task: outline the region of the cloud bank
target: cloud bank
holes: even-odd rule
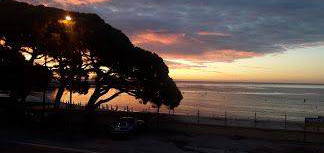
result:
[[[310,46],[324,41],[324,2],[317,0],[206,0],[63,0],[21,0],[30,3],[59,7],[76,11],[96,13],[102,17],[110,24],[126,33],[130,37],[134,44],[154,51],[166,58],[179,58],[192,61],[225,62],[231,62],[238,59],[256,57],[271,53],[282,52],[291,47],[297,47]]]

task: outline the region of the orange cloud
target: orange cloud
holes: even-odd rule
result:
[[[251,52],[245,51],[233,50],[227,49],[229,50],[224,50],[208,51],[204,53],[200,54],[189,55],[183,54],[161,54],[161,56],[162,56],[169,59],[181,59],[198,62],[231,62],[238,59],[249,58],[262,56],[264,54],[260,53]]]
[[[208,59],[206,60],[213,60],[213,59],[230,62],[237,59],[248,58],[256,57],[261,56],[264,54],[258,53],[245,51],[231,50],[221,50],[219,51],[212,51],[206,52],[206,53],[202,55]]]
[[[205,36],[214,36],[227,37],[231,35],[229,34],[218,32],[211,32],[205,31],[201,31],[197,33],[198,35]]]
[[[173,34],[172,33],[156,32],[148,30],[147,31],[137,34],[131,37],[132,41],[135,45],[152,44],[173,45],[183,41],[183,37],[185,37],[185,34],[181,33]]]
[[[89,4],[96,3],[105,2],[109,2],[112,0],[53,0],[56,2],[64,4],[80,5]]]

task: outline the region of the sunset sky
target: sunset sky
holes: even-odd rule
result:
[[[118,29],[122,30],[131,40],[134,44],[157,53],[163,58],[170,68],[170,75],[177,80],[237,81],[260,82],[320,83],[324,83],[324,2],[319,0],[19,0],[26,2],[61,8],[74,11],[95,13],[102,17],[106,22]]]

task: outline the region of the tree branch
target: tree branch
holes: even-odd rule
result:
[[[117,97],[122,93],[124,92],[120,91],[116,93],[109,97],[110,98],[104,99],[99,101],[95,104],[97,107],[104,103],[108,102]]]

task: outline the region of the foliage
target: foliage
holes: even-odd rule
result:
[[[3,46],[0,46],[0,69],[1,73],[0,78],[0,84],[1,82],[0,90],[9,91],[10,97],[15,101],[19,101],[24,102],[31,90],[40,90],[46,88],[48,84],[50,79],[51,73],[46,67],[39,65],[31,65],[25,61],[23,56],[11,48]]]
[[[34,6],[9,0],[0,2],[0,38],[6,39],[6,46],[8,46],[16,53],[21,53],[28,54],[31,58],[26,62],[32,65],[46,65],[51,71],[54,77],[60,84],[56,100],[59,101],[65,88],[74,92],[87,93],[91,76],[94,81],[95,90],[88,102],[89,108],[97,108],[100,104],[108,102],[123,93],[126,93],[140,99],[145,103],[150,102],[159,107],[165,105],[172,109],[178,105],[182,99],[181,93],[172,79],[168,75],[169,71],[162,58],[156,54],[134,46],[127,37],[121,31],[114,28],[104,22],[99,16],[92,14],[70,12],[58,9],[41,6]],[[108,98],[99,100],[99,98],[111,91],[118,91]],[[73,21],[68,21],[64,20],[66,15],[72,16]],[[15,16],[14,20],[11,16]]]

